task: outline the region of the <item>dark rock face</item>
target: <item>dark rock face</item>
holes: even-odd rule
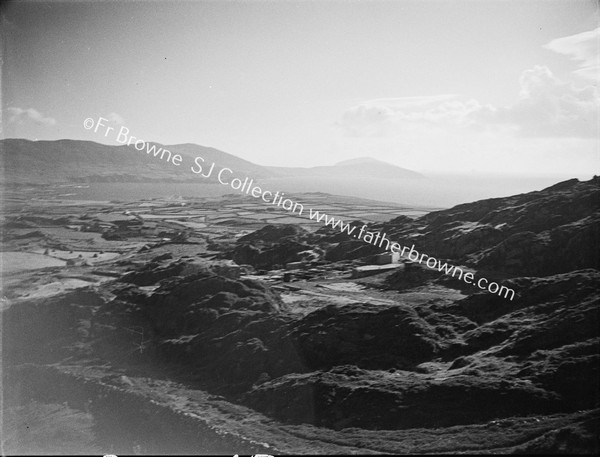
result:
[[[123,348],[125,339],[131,339],[127,329],[135,329],[138,334],[143,331],[151,344],[146,352],[156,359],[180,366],[185,366],[187,371],[209,370],[206,379],[221,383],[226,378],[226,386],[233,391],[250,387],[262,373],[269,372],[279,375],[292,371],[302,370],[292,343],[277,341],[276,333],[290,318],[280,314],[281,302],[278,294],[259,282],[248,279],[235,279],[213,273],[210,265],[208,271],[197,272],[186,263],[177,267],[178,274],[160,280],[157,288],[150,292],[139,289],[133,285],[123,285],[113,291],[118,297],[97,313],[93,325],[106,327],[110,321],[117,334],[113,338]],[[100,348],[105,352],[111,348]]]
[[[213,270],[194,270],[175,263],[143,268],[126,279],[135,284],[157,283],[159,287],[143,299],[130,291],[128,301],[137,301],[136,312],[151,321],[162,357],[210,375],[248,405],[285,422],[307,423],[334,428],[354,427],[385,429],[452,426],[530,414],[540,415],[597,408],[600,404],[596,388],[599,382],[600,274],[597,268],[575,269],[580,265],[596,265],[596,254],[588,245],[598,239],[597,181],[585,183],[569,182],[536,193],[475,203],[428,215],[416,221],[401,216],[385,224],[370,226],[368,230],[411,235],[420,251],[508,276],[513,272],[527,275],[502,280],[504,285],[517,291],[513,301],[479,290],[458,301],[436,300],[415,306],[362,303],[326,306],[303,316],[287,314],[277,295],[261,283],[224,277]],[[266,228],[242,238],[234,250],[234,258],[244,263],[267,267],[299,259],[298,253],[324,246],[329,260],[367,257],[378,250],[362,241],[340,240],[340,235],[324,229],[312,235],[288,228]],[[435,282],[450,285],[449,280],[435,279],[440,273],[416,266],[389,275],[383,287],[401,291]],[[560,218],[547,211],[553,204],[562,208]],[[566,272],[544,276],[557,270]]]
[[[347,241],[342,241],[328,249],[326,255],[326,259],[329,261],[352,260],[361,258],[375,254],[380,251],[376,247],[361,241],[353,240],[345,240]],[[327,237],[327,241],[335,242],[335,240],[339,239],[340,235],[347,238],[347,235],[339,234],[331,237]]]
[[[589,217],[548,230],[537,233],[529,232],[521,232],[513,235],[497,245],[484,251],[475,257],[478,267],[493,269],[500,269],[512,273],[526,272],[530,274],[543,275],[580,268],[595,267],[599,266],[599,256],[598,251],[590,248],[600,238],[600,214],[597,213]]]
[[[402,216],[381,224],[371,224],[367,230],[386,233],[389,239],[410,247],[413,243],[418,251],[440,259],[448,259],[483,270],[516,276],[556,274],[584,268],[600,268],[600,249],[590,249],[600,238],[600,178],[596,177],[588,181],[569,180],[540,191],[503,198],[497,198],[459,205],[447,210],[432,212],[416,220]],[[327,258],[331,260],[344,260],[355,259],[381,250],[338,233],[329,235],[323,234],[324,241],[340,244],[327,251]]]
[[[337,365],[351,364],[366,368],[383,369],[392,367],[409,369],[424,361],[429,360],[434,356],[438,348],[437,338],[433,329],[410,308],[401,305],[385,307],[380,305],[361,304],[357,305],[336,306],[332,305],[309,314],[295,325],[290,336],[295,341],[305,363],[309,367],[315,369],[331,368]]]
[[[260,269],[271,269],[277,266],[282,266],[287,263],[300,261],[310,256],[308,251],[314,251],[311,245],[288,239],[270,246],[261,247],[257,247],[251,244],[245,244],[239,245],[234,249],[232,257],[234,261],[240,264],[248,264]]]
[[[178,260],[165,264],[160,262],[169,259],[164,257],[157,257],[150,262],[141,266],[135,270],[125,274],[121,279],[122,282],[131,283],[140,286],[147,286],[156,284],[162,280],[176,276],[187,276],[195,274],[216,274],[231,278],[237,278],[239,275],[239,267],[233,263],[221,262],[209,262],[197,260],[191,261]]]
[[[473,294],[453,305],[456,313],[462,315],[479,324],[487,323],[514,312],[533,311],[537,309],[536,318],[547,316],[552,309],[563,309],[567,313],[575,310],[588,300],[595,300],[600,286],[600,271],[590,269],[539,278],[534,277],[514,278],[505,283],[519,292],[514,300],[509,301],[502,297],[483,292]],[[544,302],[549,304],[544,307]]]
[[[247,305],[243,307],[265,311],[278,311],[278,300],[276,294],[260,283],[251,279],[235,280],[215,275],[194,274],[183,278],[178,278],[162,284],[151,296],[149,305],[161,307],[179,306],[202,302],[208,306],[212,304],[215,308],[228,303],[228,298],[234,295],[240,300],[247,299],[243,303]]]
[[[239,238],[239,242],[244,243],[249,242],[272,243],[280,241],[285,238],[297,239],[307,235],[309,233],[302,228],[295,225],[288,224],[279,226],[273,225],[268,225],[259,230]]]
[[[25,363],[29,362],[50,363],[57,362],[77,351],[76,344],[82,336],[87,336],[89,332],[89,325],[94,312],[106,304],[106,299],[90,288],[86,288],[70,292],[41,301],[31,300],[11,307],[4,311],[2,317],[3,363]]]
[[[277,330],[289,320],[285,316],[241,309],[237,309],[215,315],[201,327],[191,330],[188,336],[177,335],[172,331],[172,337],[163,339],[160,346],[161,353],[169,360],[185,366],[190,370],[200,370],[205,373],[205,380],[217,383],[223,392],[242,392],[249,388],[261,378],[277,377],[289,372],[300,372],[304,370],[293,346],[289,341],[277,339]]]
[[[395,367],[413,369],[416,365],[433,357],[438,349],[437,335],[411,308],[396,306],[385,307],[367,304],[325,307],[300,319],[295,319],[279,314],[280,306],[277,297],[258,283],[250,280],[234,281],[212,276],[200,278],[193,276],[165,283],[150,296],[140,310],[153,324],[156,333],[164,337],[163,350],[169,352],[169,358],[184,359],[189,363],[204,366],[209,365],[234,386],[244,382],[254,382],[264,372],[270,377],[349,363],[369,368],[386,368]]]
[[[318,258],[322,252],[320,248],[314,246],[314,237],[305,230],[300,227],[292,225],[284,225],[278,226],[268,225],[257,231],[249,234],[239,239],[235,248],[226,255],[239,264],[246,264],[261,269],[271,269],[277,267],[281,267],[287,263]]]
[[[466,259],[481,268],[519,275],[545,275],[585,268],[600,268],[600,253],[589,249],[590,244],[600,236],[600,179],[596,178],[586,182],[567,182],[536,192],[504,198],[487,200],[458,206],[449,210],[426,215],[422,219],[432,231],[420,240],[423,251],[443,257]],[[460,224],[453,227],[447,223]]]
[[[335,243],[347,241],[349,240],[349,236],[345,233],[341,233],[338,228],[333,229],[329,226],[325,225],[318,229],[315,233],[326,238],[329,243]],[[355,220],[351,222],[348,225],[359,228],[366,224],[362,221],[358,220]],[[352,239],[350,239],[350,241],[357,241]]]
[[[600,382],[599,289],[600,272],[594,270],[585,270],[544,278],[516,278],[512,281],[522,292],[514,302],[480,293],[454,303],[429,303],[410,308],[400,305],[389,307],[368,304],[325,307],[287,325],[285,336],[293,341],[305,369],[259,383],[243,396],[248,405],[286,422],[314,424],[334,428],[354,427],[381,428],[443,427],[466,423],[477,423],[500,417],[573,411],[597,408],[600,404],[597,388]],[[428,367],[427,362],[437,360],[453,362],[444,369]]]
[[[597,448],[597,412],[580,412],[600,408],[600,272],[598,262],[598,178],[583,184],[575,179],[535,193],[466,204],[414,220],[401,216],[383,224],[371,224],[369,231],[385,231],[390,239],[413,241],[420,251],[458,265],[466,265],[515,291],[514,300],[459,285],[459,281],[415,263],[368,284],[379,289],[321,289],[309,281],[275,286],[240,276],[240,268],[231,261],[206,261],[164,254],[152,258],[151,247],[114,263],[114,269],[127,272],[120,279],[42,301],[28,300],[8,309],[4,316],[4,341],[28,341],[28,345],[4,345],[5,354],[11,361],[49,363],[80,356],[86,360],[104,359],[120,367],[148,364],[198,379],[199,388],[226,396],[287,424],[311,424],[338,430],[353,427],[391,431],[424,427],[434,440],[441,428],[469,424],[491,435],[553,413],[590,415],[575,427],[565,427],[511,444],[516,451],[584,452]],[[241,263],[267,268],[317,255],[319,268],[342,282],[351,282],[339,265],[327,265],[327,260],[364,259],[379,249],[323,227],[313,235],[293,226],[269,226],[240,239],[226,255]],[[338,301],[335,290],[344,290],[344,299]],[[329,278],[318,285],[330,286]]]
[[[319,372],[303,375],[290,375],[258,385],[245,396],[245,401],[251,406],[290,423],[311,423],[336,429],[350,427],[381,429],[398,429],[420,427],[442,427],[488,420],[498,417],[513,416],[535,412],[545,414],[556,411],[559,407],[556,396],[529,383],[489,377],[483,380],[474,375],[459,375],[438,381],[431,376],[399,371],[394,373],[365,371],[352,366],[339,366],[328,372]]]
[[[559,394],[571,408],[580,410],[597,408],[600,403],[600,393],[598,389],[600,382],[600,338],[595,338],[562,346],[557,349],[536,351],[529,357],[522,370],[517,374],[521,377],[531,379],[534,383]]]

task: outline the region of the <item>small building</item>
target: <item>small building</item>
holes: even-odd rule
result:
[[[380,254],[376,255],[375,263],[378,265],[395,264],[399,263],[400,259],[400,254],[397,252],[388,252]]]
[[[393,264],[390,263],[382,265],[374,265],[358,266],[353,269],[351,274],[351,278],[359,278],[374,275],[381,273],[390,271],[401,268],[404,265],[399,263]]]

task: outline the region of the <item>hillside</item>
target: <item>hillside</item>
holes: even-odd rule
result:
[[[184,159],[178,167],[167,161],[167,154],[161,159],[161,153],[155,157],[144,150],[140,151],[131,146],[110,146],[88,141],[67,140],[47,141],[31,141],[23,139],[0,139],[0,151],[5,179],[9,182],[47,183],[54,182],[148,182],[157,181],[198,182],[198,178],[190,170],[196,156],[202,156],[208,164],[215,162],[217,166],[228,167],[240,173],[247,173],[258,178],[273,175],[265,168],[216,149],[190,144],[168,145],[152,144],[159,148],[167,149],[173,154],[180,154]]]
[[[208,180],[202,179],[190,171],[196,157],[202,157],[207,168],[214,162],[217,168],[228,167],[239,175],[245,175],[255,179],[274,177],[308,177],[313,176],[350,178],[354,177],[406,179],[420,178],[422,175],[390,164],[372,159],[344,162],[331,166],[304,168],[272,167],[261,166],[217,149],[188,143],[172,145],[150,144],[148,148],[164,148],[173,154],[180,154],[183,159],[179,167],[169,163],[167,155],[148,153],[146,149],[137,150],[132,146],[110,146],[88,141],[68,140],[46,141],[33,141],[22,139],[0,139],[0,161],[2,165],[4,178],[7,182],[28,183],[85,182],[186,182],[203,183]],[[208,181],[216,182],[216,177],[212,176]]]
[[[494,198],[458,205],[450,209],[432,212],[416,220],[402,216],[385,223],[371,225],[370,230],[386,233],[388,238],[407,246],[415,245],[418,250],[436,258],[448,259],[502,276],[557,274],[583,268],[600,268],[600,178],[596,177],[588,181],[568,180],[539,191],[501,198]],[[329,256],[336,259],[352,259],[381,251],[358,240],[347,239],[343,241]],[[332,240],[339,240],[340,234],[332,233]]]
[[[598,231],[600,183],[596,177],[588,182],[566,181],[537,192],[473,202],[413,219],[401,209],[364,203],[364,209],[385,217],[368,217],[369,229],[385,231],[388,237],[459,265],[465,265],[516,291],[511,300],[414,264],[400,264],[366,277],[355,275],[362,266],[373,267],[375,247],[326,228],[298,227],[305,220],[274,219],[280,211],[267,211],[262,203],[236,195],[172,200],[89,202],[73,206],[33,187],[7,190],[3,235],[3,356],[6,393],[6,447],[11,454],[26,442],[32,454],[47,450],[53,436],[63,436],[65,443],[54,450],[61,455],[69,447],[90,453],[94,444],[117,454],[260,453],[280,454],[387,453],[509,453],[598,454],[600,358]],[[335,196],[304,195],[312,197],[336,206]],[[347,221],[362,225],[355,215]]]

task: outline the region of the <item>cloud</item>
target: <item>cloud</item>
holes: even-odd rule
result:
[[[344,113],[339,124],[348,136],[359,137],[365,136],[370,137],[386,136],[390,133],[394,125],[395,111],[389,107],[382,104],[366,103],[351,108]]]
[[[448,96],[429,97],[427,103],[398,103],[397,99],[379,99],[365,102],[346,111],[338,124],[347,136],[358,137],[390,137],[403,135],[409,131],[416,131],[425,134],[447,131],[467,130],[476,131],[498,131],[509,132],[517,136],[546,138],[559,137],[585,138],[598,136],[598,123],[600,116],[600,98],[596,88],[592,86],[579,89],[561,81],[546,67],[537,66],[521,74],[519,99],[514,104],[503,107],[482,104],[476,100],[461,101]]]
[[[9,115],[9,123],[19,124],[20,125],[24,124],[28,122],[32,122],[38,125],[51,126],[56,125],[56,120],[51,117],[46,117],[40,112],[33,108],[26,109],[15,107],[8,107],[7,111]]]
[[[569,57],[574,60],[579,62],[580,68],[574,72],[585,79],[600,80],[600,27],[595,29],[577,34],[552,40],[542,47]]]
[[[471,100],[464,102],[454,100],[450,101],[448,96],[432,96],[426,101],[419,97],[419,101],[392,99],[383,99],[371,100],[351,108],[344,113],[341,120],[338,124],[348,136],[369,136],[374,137],[393,136],[407,130],[418,130],[422,127],[436,128],[464,125],[466,117],[481,106],[477,101]]]
[[[112,112],[106,116],[106,118],[107,120],[114,123],[121,125],[123,125],[125,122],[124,118],[120,115],[118,113]]]
[[[532,137],[563,137],[582,138],[599,136],[598,123],[600,119],[600,99],[597,89],[591,85],[582,89],[578,89],[569,84],[560,81],[547,67],[536,66],[521,75],[520,82],[521,89],[518,101],[511,106],[499,108],[488,106],[475,111],[469,115],[476,122],[483,126],[487,125],[500,124],[513,127],[519,136]]]

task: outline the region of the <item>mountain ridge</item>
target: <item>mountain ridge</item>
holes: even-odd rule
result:
[[[237,174],[245,174],[253,178],[317,176],[413,179],[424,177],[418,173],[390,164],[373,159],[361,164],[341,162],[335,165],[303,168],[262,166],[215,148],[189,143],[166,145],[149,141],[143,150],[138,150],[132,145],[107,145],[92,141],[66,139],[34,141],[20,138],[9,138],[0,140],[0,156],[4,181],[29,183],[52,182],[195,182],[216,182],[216,177],[206,180],[200,180],[190,169],[194,164],[194,159],[199,156],[205,160],[201,165],[208,167],[214,162],[216,167],[229,167]],[[181,166],[174,166],[162,160],[160,153],[152,155],[145,150],[153,147],[169,151],[173,154],[180,154],[183,159]]]
[[[490,198],[457,205],[450,208],[431,212],[417,219],[401,216],[383,223],[373,224],[370,230],[385,233],[388,239],[401,241],[403,245],[409,246],[413,244],[429,255],[437,258],[452,259],[466,265],[508,276],[521,275],[539,276],[563,273],[574,270],[589,268],[600,269],[600,258],[597,247],[600,236],[600,176],[586,181],[572,179],[560,182],[541,190],[504,197]],[[358,240],[350,239],[342,241],[337,249],[331,252],[332,258],[349,260],[376,253],[381,250]],[[341,234],[333,232],[333,238],[337,241]]]

